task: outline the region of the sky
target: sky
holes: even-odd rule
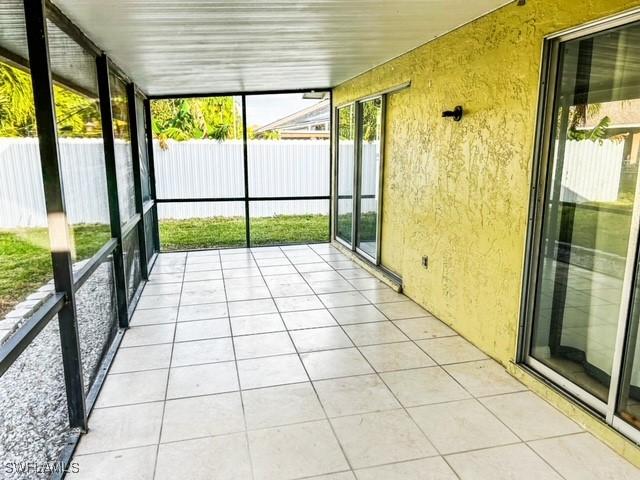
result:
[[[247,96],[247,125],[254,126],[263,126],[274,121],[310,106],[320,101],[317,99],[303,99],[303,93],[297,93],[293,94],[259,95]]]

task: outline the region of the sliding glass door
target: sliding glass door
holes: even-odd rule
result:
[[[335,224],[336,236],[349,246],[352,247],[353,215],[354,190],[355,144],[355,105],[351,104],[338,109],[338,133],[336,137],[337,181],[337,193],[336,220]]]
[[[633,296],[634,300],[632,310],[631,318],[628,329],[625,350],[625,361],[620,382],[620,389],[619,402],[617,406],[617,410],[620,418],[636,429],[640,429],[640,337],[638,334],[638,329],[640,321],[640,277],[640,266],[638,264],[634,291]]]
[[[640,294],[635,277],[640,213],[638,165],[640,161],[640,23],[627,23],[584,35],[574,33],[549,41],[549,74],[545,118],[541,134],[541,163],[533,241],[530,298],[526,362],[604,415],[610,423],[626,421],[640,427],[640,353],[636,352]]]
[[[382,110],[383,100],[381,96],[360,103],[358,111],[359,121],[358,169],[357,212],[357,250],[374,260],[378,259],[379,204],[380,196],[381,150],[382,128]]]
[[[337,177],[337,196],[335,230],[336,238],[374,263],[379,264],[379,256],[381,184],[384,111],[385,96],[381,95],[374,98],[353,103],[337,109],[337,139],[336,143]]]

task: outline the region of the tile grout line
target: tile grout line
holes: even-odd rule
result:
[[[516,441],[501,445],[483,447],[458,451],[442,455],[440,454],[386,463],[372,466],[362,467],[363,469],[372,468],[383,465],[387,465],[410,462],[421,459],[449,456],[493,449],[508,446],[520,445],[527,442]],[[218,434],[206,435],[164,442],[160,445],[168,445],[211,438],[223,437],[232,435],[242,433],[242,429]],[[78,457],[94,455],[105,453],[139,449],[159,445],[155,443],[146,444],[129,447],[103,450],[80,455]],[[262,431],[296,425],[300,425],[316,423],[320,420],[306,420],[297,422],[283,424],[270,427],[262,427],[248,431]],[[536,441],[582,435],[589,432],[577,432],[573,433],[534,440]],[[383,410],[379,412],[399,411],[404,409],[399,407]],[[332,418],[341,418],[358,416],[364,414],[350,414]],[[297,385],[305,384],[310,382],[300,382],[293,384],[276,385],[276,386]],[[235,391],[231,391],[226,393],[235,393]],[[262,387],[266,389],[272,387]],[[377,412],[367,412],[371,414]]]
[[[384,386],[400,407],[398,410],[402,410],[408,418],[432,447],[439,457],[443,459],[445,462],[444,457],[426,434],[420,427],[397,397],[390,387],[386,383],[379,373],[370,362],[365,355],[363,355],[359,347],[348,334],[341,324],[336,320],[336,321],[347,337],[351,340],[354,345],[354,347],[369,366],[373,373]],[[356,414],[353,416],[361,416],[373,413],[377,413],[378,411],[374,412],[368,412],[364,414]],[[385,318],[395,326],[387,316],[382,312],[380,312]],[[456,471],[450,466],[451,469],[458,478],[460,478]],[[403,331],[402,333],[408,338],[410,338]],[[329,421],[330,425],[332,423],[330,419]]]
[[[251,454],[251,447],[249,437],[243,393],[238,364],[238,359],[234,339],[233,328],[231,322],[231,317],[230,313],[226,282],[227,281],[223,280],[223,286],[227,311],[227,320],[229,325],[230,339],[233,351],[235,368],[238,385],[238,394],[242,411],[244,429],[243,430],[246,445],[246,449],[249,462],[249,466],[251,474],[251,478],[255,480],[255,472],[252,455]]]
[[[468,400],[475,400],[478,404],[498,421],[502,425],[516,437],[520,441],[515,444],[523,444],[537,456],[555,472],[562,478],[565,478],[559,472],[536,452],[514,431],[500,419],[481,402],[479,400],[482,396],[479,397],[475,395],[459,382],[444,368],[442,364],[431,357],[423,348],[418,345],[416,341],[403,331],[402,333],[418,348],[434,361],[437,367],[438,367],[443,371],[457,384],[472,397]],[[376,374],[398,402],[412,421],[428,440],[441,457],[458,477],[460,477],[453,467],[445,457],[437,448],[426,433],[422,429],[413,418],[407,409],[396,396],[393,391],[369,361],[362,353],[358,345],[354,344],[362,356],[369,364]],[[393,320],[387,317],[382,311],[378,309],[377,304],[372,303],[375,308],[380,311],[381,314],[388,318],[390,322],[398,329]],[[479,360],[470,360],[472,361],[451,363],[443,365],[449,365],[464,363],[471,363]],[[491,446],[485,448],[496,448],[504,445]],[[456,331],[456,335],[466,341],[469,341],[460,336]],[[464,452],[456,452],[453,454],[466,453]],[[404,369],[396,371],[405,371],[410,369]],[[430,315],[434,318],[438,320],[436,316]],[[486,359],[491,360],[491,359],[488,355]],[[420,405],[423,406],[432,405],[430,404]],[[436,337],[439,338],[450,338],[448,337]],[[346,331],[345,334],[351,338]],[[471,451],[475,451],[480,449],[469,450]],[[411,301],[412,300],[407,297],[407,300]],[[425,310],[425,312],[430,314],[431,313]],[[405,319],[395,319],[398,320],[407,320]],[[411,407],[412,408],[416,408],[419,406]],[[421,317],[413,317],[417,318]]]
[[[105,406],[95,408],[98,410],[104,410],[121,407],[137,405],[158,403],[164,400],[149,400],[139,402]],[[239,390],[226,390],[212,394],[208,393],[202,394],[184,396],[168,399],[168,401],[185,399],[199,398],[208,396],[225,394],[237,392]],[[376,374],[375,370],[373,373],[366,373],[350,375],[344,375],[333,377],[321,378],[312,381],[321,382],[331,380],[336,380],[369,376]],[[272,387],[279,387],[307,383],[305,379],[304,381],[299,381],[287,383],[281,383],[265,386],[254,387],[243,389],[243,391],[250,391],[259,390]],[[458,402],[464,400],[472,400],[470,398],[459,400],[449,400],[415,405],[406,408],[415,408],[434,405],[439,405]],[[295,353],[290,353],[273,356],[242,359],[238,361],[278,357],[295,355]],[[233,359],[227,361],[189,365],[184,367],[207,365],[222,363],[232,363]],[[562,435],[556,435],[535,440],[559,437],[568,435],[567,433]],[[339,418],[352,415],[339,415],[330,418]],[[415,370],[423,368],[435,368],[433,367],[420,367],[407,370]],[[491,398],[489,397],[478,397],[478,399]],[[299,352],[302,354],[316,352]],[[398,407],[384,410],[389,410],[398,409]],[[521,393],[525,391],[520,391],[515,393]],[[332,350],[322,350],[326,352]],[[183,367],[173,367],[176,368],[185,368]],[[158,370],[167,370],[165,369],[155,369]],[[281,334],[286,332],[277,332]],[[356,347],[347,347],[351,349]],[[404,370],[396,370],[395,372]],[[500,393],[498,396],[504,395]],[[583,431],[577,433],[585,433]]]
[[[438,454],[449,466],[456,476],[460,477],[455,470],[440,452],[436,446],[429,437],[422,429],[412,417],[407,409],[402,403],[393,391],[384,380],[377,370],[373,366],[368,359],[362,352],[360,348],[353,339],[343,327],[343,326],[339,321],[338,324],[345,334],[353,343],[358,352],[367,363],[378,378],[382,382],[393,397],[398,403],[407,416],[429,442]],[[475,400],[479,404],[493,415],[494,414],[480,402],[477,400],[476,396],[471,393],[445,370],[440,363],[432,359],[439,368],[443,371],[466,392],[471,395],[471,399]],[[430,358],[432,358],[407,334],[396,326],[393,320],[388,317],[381,311],[377,307],[377,305],[372,302],[371,303],[383,316],[387,318],[389,322],[393,325],[410,341]],[[517,443],[525,443],[522,439],[513,432],[516,437],[521,441]],[[507,428],[509,428],[499,419],[497,420]],[[404,371],[408,369],[406,369],[396,370],[399,371]],[[405,343],[403,342],[392,342],[395,343]],[[410,300],[407,296],[407,300],[411,301]],[[330,310],[329,313],[333,316]],[[426,313],[430,313],[428,312],[425,310]],[[401,319],[395,319],[398,320],[403,320]]]
[[[314,382],[308,374],[308,371],[307,374],[308,375],[313,389],[316,394],[317,398],[327,417],[327,420],[335,437],[338,442],[347,462],[351,469],[355,476],[355,472],[353,467],[346,454],[346,452],[339,437],[336,432],[333,423],[327,413],[318,393]],[[356,348],[356,349],[361,356],[367,363],[370,367],[376,376],[381,380],[379,375],[373,367],[366,358],[360,351],[360,350],[353,340],[348,334],[343,327],[343,326],[331,312],[324,302],[320,299],[321,303],[323,303],[324,304],[326,309],[336,322],[338,327],[342,330],[343,334],[353,343],[353,347],[348,347],[351,348]],[[308,286],[313,290],[306,277],[300,273],[296,266],[295,267],[298,271],[301,276]],[[342,275],[338,272],[330,265],[329,266],[333,269],[329,271],[337,272],[341,277]],[[395,399],[395,396],[387,386],[387,388],[390,392]],[[306,372],[306,368],[304,365],[300,356],[300,360],[304,367]],[[402,407],[402,405],[396,398],[396,400],[401,407]],[[297,347],[294,342],[294,346],[295,347],[297,352]],[[348,283],[348,279],[345,278],[345,279]],[[386,319],[386,315],[383,314],[383,315]],[[425,439],[426,437],[428,441],[428,439],[425,434]],[[376,322],[370,322],[373,323],[378,323]],[[364,374],[367,375],[372,375],[370,374]],[[429,443],[431,443],[430,440]],[[320,298],[319,296],[317,297]]]
[[[159,432],[157,440],[156,457],[155,459],[152,479],[156,477],[159,459],[160,457],[160,448],[162,436],[164,419],[166,408],[169,383],[171,375],[171,365],[173,358],[173,353],[177,328],[177,320],[180,309],[180,300],[177,308],[176,321],[173,326],[173,341],[171,344],[171,351],[169,361],[169,366],[167,374],[167,379],[165,384],[164,401],[163,401]],[[186,271],[183,275],[183,280],[180,293],[180,299],[184,286],[184,277]],[[185,256],[185,271],[188,257],[188,253]]]
[[[135,325],[138,328],[151,327],[175,324],[186,324],[197,322],[254,317],[265,315],[275,315],[310,312],[317,311],[327,311],[331,314],[330,309],[325,307],[308,310],[296,310],[263,314],[256,314],[236,316],[230,317],[226,316],[189,320],[173,321],[149,324]],[[299,331],[314,330],[320,328],[329,328],[341,325],[347,326],[389,322],[393,323],[397,328],[401,329],[395,325],[395,321],[407,320],[411,320],[415,318],[429,318],[430,317],[414,317],[414,318],[397,320],[385,320],[342,323],[336,320],[336,324],[298,328],[292,328],[291,331]],[[430,337],[413,339],[409,338],[404,340],[366,344],[361,346],[366,347],[399,343],[404,343],[455,337],[461,337],[455,333],[451,335],[440,335],[436,337]],[[226,338],[230,338],[230,335],[224,335],[193,339],[194,340],[179,340],[174,343],[185,343]],[[122,349],[126,349],[147,347],[171,344],[173,342],[159,342],[144,344],[123,346]],[[445,366],[463,363],[469,363],[492,359],[489,357],[481,359],[460,361],[441,364]],[[244,333],[235,336],[248,336],[282,332],[284,330],[277,330],[252,333]],[[265,300],[283,298],[295,298],[293,297],[270,297],[268,298],[260,298],[254,300]],[[225,302],[217,302],[213,304],[199,304],[202,305],[210,305],[219,304]],[[423,353],[424,349],[418,345],[416,345]],[[354,305],[357,306],[369,306],[367,305]],[[243,302],[253,300],[243,300]]]
[[[290,341],[296,353],[299,362],[303,369],[311,387],[314,392],[316,399],[322,410],[325,417],[324,419],[330,427],[334,439],[338,445],[348,467],[351,472],[355,475],[353,467],[349,459],[343,446],[338,437],[321,400],[315,386],[303,361],[300,353],[293,339],[289,330],[285,325],[286,331]],[[280,314],[278,304],[272,296],[272,301]],[[301,275],[306,284],[310,287],[303,276]],[[322,475],[327,474],[325,473],[327,472],[319,474]],[[294,268],[298,271],[295,265]],[[271,290],[268,285],[269,290]],[[300,272],[298,272],[299,276]]]
[[[522,440],[520,436],[515,433],[508,425],[504,424],[500,419],[496,417],[497,420],[502,424],[518,438],[521,442],[499,445],[493,446],[477,449],[465,450],[467,451],[454,452],[450,454],[446,454],[449,456],[454,455],[481,450],[485,450],[510,445],[517,445],[523,443],[538,457],[540,456],[529,446],[527,441]],[[471,399],[475,400],[482,405],[484,409],[488,410],[491,414],[495,416],[480,400],[486,398],[497,397],[505,395],[513,395],[517,393],[521,393],[524,391],[531,391],[527,389],[519,392],[510,392],[495,394],[481,396],[477,396],[468,391],[466,388],[461,385],[461,387],[471,395]],[[348,348],[356,348],[358,351],[372,368],[373,372],[380,378],[380,373],[376,371],[366,357],[362,353],[360,350],[360,346],[354,344],[354,346]],[[409,339],[401,342],[389,342],[381,344],[372,344],[371,346],[376,345],[382,345],[396,343],[407,343],[410,341],[415,344],[415,342],[412,338],[407,336]],[[289,334],[289,338],[293,345],[298,355],[298,357],[301,361],[300,353],[297,348],[290,334],[290,330],[288,328],[285,330]],[[556,438],[563,437],[571,435],[576,435],[584,433],[584,431],[580,432],[577,432],[570,434],[551,436],[553,437],[545,437],[542,439],[552,438]],[[156,448],[156,465],[159,453],[159,449],[160,443],[154,445],[158,448]],[[303,363],[303,369],[304,367],[310,382],[313,387],[315,392],[315,386],[313,385],[314,381],[311,380],[306,369]],[[235,346],[233,342],[233,334],[231,339],[234,350],[234,356],[237,367],[237,357],[235,353]],[[343,325],[337,322],[337,326],[341,328],[347,337],[350,338],[348,334],[342,328]],[[389,390],[395,399],[395,395],[388,386],[381,378],[381,380]],[[407,369],[393,370],[398,371],[411,370],[419,368],[430,368],[428,367],[418,367],[411,369]],[[346,378],[351,377],[369,375],[372,373],[366,373],[368,374],[355,375],[351,375],[347,376]],[[130,448],[141,448],[145,446],[135,446],[137,447],[132,447],[124,449],[118,449],[113,451],[132,449]],[[389,465],[392,464],[408,462],[414,460],[404,460],[406,461],[394,462],[390,462]],[[276,306],[276,308],[279,312],[279,310],[275,301],[276,297],[270,296],[271,299]],[[316,390],[316,396],[324,412],[324,407],[318,396]],[[177,321],[174,321],[174,339],[177,327]],[[552,466],[542,458],[542,461],[551,467],[555,472],[555,468]],[[398,401],[399,406],[400,404],[401,409],[406,411],[406,408]],[[205,438],[219,436],[221,435],[212,435],[205,437],[197,437],[200,438]],[[329,416],[327,415],[325,410],[325,418],[331,423]],[[438,404],[456,402],[454,401],[450,401],[448,402],[439,402],[435,404]],[[439,367],[443,370],[442,365],[436,362],[434,363]],[[172,354],[171,356],[172,358],[173,354],[173,346],[176,342],[174,341],[172,344]],[[133,347],[125,347],[128,348],[140,348],[148,345],[143,346]],[[164,403],[166,406],[166,397],[167,393],[165,390],[165,398]],[[245,419],[245,432],[247,432],[246,423],[246,416]],[[239,383],[240,394],[242,395],[242,390]],[[424,436],[428,438],[422,431],[418,425],[418,427]],[[237,369],[236,370],[238,377],[238,383],[239,381],[239,373]],[[381,323],[379,322],[362,322],[365,323]],[[229,316],[227,316],[227,322],[231,320]],[[416,344],[420,350],[424,352],[424,350]],[[303,280],[309,285],[305,278],[303,276]],[[468,363],[473,361],[467,362],[455,362],[458,363]],[[306,422],[298,422],[293,424],[302,423],[308,423]],[[444,455],[439,455],[440,457],[444,459]],[[345,377],[331,377],[334,378],[345,378]],[[324,310],[330,310],[326,306]],[[207,362],[210,363],[221,363],[219,362]],[[307,383],[306,381],[304,382],[295,382],[298,383]],[[142,403],[153,403],[151,402],[139,402]],[[173,442],[165,442],[168,443],[176,443],[177,441]],[[309,329],[315,329],[319,327],[314,327]],[[163,408],[163,419],[164,417],[164,406]],[[155,472],[155,468],[157,468],[157,464],[154,468],[154,474]],[[133,373],[131,372],[120,372],[123,373]],[[391,320],[387,320],[393,323],[395,322]],[[244,404],[243,406],[243,416],[244,414]],[[267,387],[257,387],[260,388],[269,388]],[[187,440],[191,440],[189,439],[183,439],[182,441]],[[458,383],[455,378],[452,379]],[[260,277],[265,281],[264,280],[264,276]],[[228,337],[219,337],[222,338],[230,338]],[[362,346],[363,348],[370,345]],[[270,289],[267,284],[268,291]],[[170,364],[168,368],[172,368]],[[248,334],[251,335],[258,335],[256,334]],[[425,353],[428,358],[428,355],[425,351]],[[154,370],[161,370],[159,369],[151,369]],[[102,453],[100,452],[92,452],[95,453]],[[423,457],[426,458],[433,458],[431,457]],[[226,284],[225,286],[225,293],[226,291]],[[170,362],[173,360],[171,357],[170,361]],[[334,430],[334,436],[338,437],[336,436]],[[198,339],[201,340],[207,340],[205,339]],[[335,349],[328,349],[331,350],[337,350]],[[256,357],[259,358],[265,358],[263,357]],[[111,408],[109,407],[102,407],[105,408]],[[353,416],[351,415],[344,415],[347,416]],[[224,302],[228,304],[230,302]],[[170,306],[165,308],[171,308]],[[197,339],[192,341],[198,341]],[[286,383],[281,385],[287,385]],[[192,398],[191,396],[186,398]],[[427,404],[430,405],[435,405],[433,404]],[[397,410],[395,409],[389,409],[392,410]],[[370,413],[375,413],[373,412],[367,412]],[[335,418],[340,418],[338,417],[332,417]],[[338,443],[340,444],[339,438]],[[178,308],[181,306],[179,304]],[[386,371],[382,373],[387,373]],[[112,407],[117,407],[116,405]],[[236,433],[235,431],[231,433]],[[307,478],[306,476],[302,478]],[[410,415],[409,413],[410,418],[412,418]],[[376,306],[374,303],[374,307]],[[162,422],[161,427],[162,429]],[[150,446],[152,445],[145,445]],[[231,324],[230,327],[231,330]],[[294,267],[295,269],[295,264]],[[225,295],[226,297],[226,292]],[[164,308],[166,307],[161,307]],[[146,370],[141,370],[144,371]],[[168,378],[167,381],[168,383]],[[386,411],[388,410],[383,410]],[[247,442],[248,444],[248,439]],[[434,447],[435,449],[435,444]],[[345,457],[346,459],[346,454]],[[347,461],[348,463],[348,458]],[[370,467],[365,467],[368,468]]]
[[[394,394],[383,379],[381,379],[380,375],[366,357],[361,353],[360,347],[391,344],[396,343],[406,343],[411,342],[415,344],[420,350],[424,352],[424,350],[416,344],[416,341],[403,332],[402,333],[407,336],[407,340],[396,342],[385,342],[381,344],[362,345],[360,346],[354,344],[353,346],[347,348],[356,348],[365,360],[372,368],[373,373],[377,375],[378,377],[396,399],[402,410],[404,410],[408,414],[405,407],[398,401]],[[314,389],[317,398],[325,414],[325,418],[330,421],[329,422],[331,425],[330,417],[326,413],[317,393],[315,390],[314,381],[310,377],[304,366],[304,363],[302,363],[300,353],[291,336],[289,327],[287,329],[285,324],[286,331],[296,351],[297,355],[301,362],[309,380]],[[468,391],[466,388],[461,385],[460,386],[471,395],[471,399],[478,401],[483,407],[485,409],[495,416],[483,403],[478,400],[484,398],[499,396],[518,393],[520,392],[508,392],[504,394],[494,394],[483,396],[477,396]],[[536,452],[530,447],[526,441],[522,440],[520,436],[513,431],[497,417],[495,418],[517,437],[521,441],[516,443],[517,444],[523,443],[538,456]],[[233,341],[234,336],[231,333],[231,339],[234,350],[234,360],[236,364],[236,371],[238,379],[240,394],[242,398],[242,390],[239,381],[239,373],[237,369],[237,356],[235,352],[235,345]],[[173,351],[173,346],[176,342],[175,341],[175,337],[178,321],[173,321],[174,327],[174,341],[172,344],[172,352],[170,361],[172,361]],[[347,332],[344,330],[343,325],[338,322],[337,321],[337,325],[332,326],[335,328],[336,326],[340,327],[343,332],[347,337],[351,339]],[[314,293],[314,297],[318,295],[313,289],[308,282],[306,278],[302,276],[304,283],[309,286]],[[266,280],[265,276],[261,274],[260,279],[267,285],[267,289],[271,292],[271,289],[268,284],[266,284]],[[484,447],[486,448],[467,450],[470,451],[474,451],[499,447],[505,445],[497,445],[499,446]],[[270,298],[276,306],[276,310],[278,310],[278,314],[280,314],[279,309],[275,300],[276,296],[274,298],[272,293]],[[411,370],[419,368],[430,368],[428,367],[417,367],[412,369],[406,369],[392,370],[395,371],[400,371]],[[322,327],[310,327],[312,328],[297,329],[293,331],[300,330],[307,330],[316,329]],[[346,377],[354,377],[358,376],[371,375],[371,372],[366,374],[358,375],[350,375]],[[150,345],[141,345],[143,346],[124,347],[127,348],[141,348],[147,346],[152,346]],[[158,448],[156,450],[156,465],[157,463],[157,459],[159,454],[158,449],[159,451],[159,444],[156,444]],[[361,322],[359,323],[354,323],[354,325],[360,324],[375,323],[381,323],[379,322]],[[302,273],[297,270],[297,264],[292,264],[293,268],[300,274]],[[437,362],[434,362],[436,367],[437,366],[443,370],[442,365]],[[543,437],[546,438],[552,438],[563,437],[567,435],[558,435],[553,437]],[[388,319],[386,320],[392,323],[398,329],[397,325],[395,325],[394,320]],[[453,455],[463,453],[466,451],[462,451],[460,452],[456,452],[447,455]],[[245,419],[245,434],[248,430],[246,424],[246,416]],[[321,310],[327,310],[332,317],[333,316],[327,307]],[[428,440],[428,435],[427,437],[419,426],[418,427],[423,434]],[[369,305],[373,305],[377,310],[377,305],[370,302]],[[231,317],[227,316],[226,320],[230,323]],[[274,356],[275,355],[268,355],[270,356],[256,357],[257,358],[262,358]],[[226,283],[223,283],[225,290],[225,298],[226,296]],[[473,362],[469,361],[467,362],[455,362],[455,364]],[[160,369],[150,369],[146,370],[142,370],[140,371],[158,370],[162,370]],[[166,397],[167,393],[165,390],[165,398],[164,403],[166,406]],[[248,336],[261,334],[260,332],[255,334],[247,334]],[[356,291],[361,294],[363,290],[358,290],[356,287]],[[206,339],[197,339],[191,341],[208,340]],[[435,404],[449,403],[451,402],[439,402]],[[179,309],[181,305],[182,307],[181,301],[177,308]],[[285,251],[284,255],[290,260]],[[330,377],[333,378],[346,378],[344,377]],[[327,350],[336,350],[338,349],[332,348]],[[221,363],[219,362],[206,362],[209,363]],[[243,417],[244,415],[244,403],[243,405]],[[292,295],[291,297],[300,296],[298,295]],[[173,308],[171,307],[159,307],[162,308]],[[170,369],[172,368],[171,364],[170,362],[169,368]],[[132,372],[120,372],[123,373],[134,373]],[[139,402],[142,403],[153,403],[151,402]],[[163,408],[163,419],[164,417],[164,406]],[[184,282],[181,284],[184,289]],[[396,303],[394,302],[383,302],[386,303]],[[217,337],[220,338],[230,338],[228,337]],[[337,437],[334,430],[334,435],[337,439]],[[401,462],[390,462],[393,463],[403,463]],[[251,251],[251,256],[255,259]],[[307,383],[306,382],[295,382],[298,383]],[[278,276],[276,275],[266,275],[269,276]],[[541,460],[548,464],[544,459]],[[425,353],[428,358],[428,354],[425,351]],[[454,377],[453,380],[458,383]],[[337,443],[341,444],[340,443],[339,438]],[[328,351],[326,350],[317,350],[320,351]],[[446,370],[444,371],[451,376]],[[224,302],[228,305],[228,301]],[[383,316],[387,316],[381,312]],[[555,471],[551,465],[549,466]],[[260,388],[267,388],[265,387],[257,387]],[[168,443],[175,443],[173,442],[165,442]],[[345,280],[350,283],[348,279]],[[230,329],[231,331],[231,325],[229,325]],[[445,456],[439,455],[443,458]],[[376,290],[374,289],[367,289],[370,290]],[[111,408],[109,407],[102,407],[105,408]],[[409,415],[412,420],[414,419]],[[306,423],[304,422],[297,422],[300,423]],[[131,447],[134,448],[140,448],[138,447]],[[248,316],[254,316],[253,314]],[[414,318],[420,318],[419,316]],[[146,324],[141,326],[147,326]],[[281,385],[287,385],[286,383]],[[394,408],[389,410],[395,410]],[[339,418],[338,416],[333,418]],[[578,433],[584,433],[583,431]],[[222,303],[220,302],[214,302],[217,303]],[[398,320],[403,320],[401,319],[395,319]],[[243,336],[247,336],[247,335],[240,335]],[[192,366],[190,365],[184,365],[187,366]],[[352,416],[350,415],[344,415],[347,416]],[[220,436],[218,435],[212,435],[215,436]],[[187,255],[186,259],[189,257]],[[336,293],[341,293],[340,291]],[[285,296],[281,298],[286,298]],[[346,325],[351,325],[350,323]],[[309,353],[308,351],[304,353]],[[386,371],[382,373],[387,373]],[[525,389],[524,391],[529,391]],[[191,396],[187,398],[192,398]],[[428,405],[433,405],[432,403]],[[369,413],[374,413],[373,411]],[[410,459],[406,461],[411,461]],[[167,380],[168,383],[168,377]],[[162,429],[162,423],[161,426]]]

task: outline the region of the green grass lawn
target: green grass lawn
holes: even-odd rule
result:
[[[373,212],[365,212],[362,216],[359,227],[360,231],[359,236],[361,242],[371,242],[376,240],[376,231],[377,213]],[[337,228],[338,236],[350,243],[351,241],[351,233],[353,217],[351,213],[339,215],[337,219]]]
[[[571,230],[571,243],[578,246],[626,257],[632,209],[630,205],[622,205],[601,203],[600,205],[608,210],[598,210],[576,207],[573,220],[569,214],[564,216],[563,232],[566,236]]]
[[[49,241],[47,228],[26,228],[23,229],[0,230],[0,318],[9,311],[16,304],[52,278],[51,256],[49,250]],[[108,225],[83,225],[74,227],[72,233],[76,250],[76,260],[81,260],[92,256],[110,237],[110,229]]]
[[[245,245],[245,221],[243,217],[215,217],[209,218],[182,220],[163,220],[159,223],[161,251],[169,251],[208,248],[222,248],[241,247]],[[271,217],[258,217],[251,219],[251,242],[253,246],[276,244],[314,243],[329,241],[329,234],[328,215],[288,215]]]
[[[47,230],[43,228],[0,230],[0,318],[16,304],[51,278],[51,260],[49,251]],[[244,218],[212,218],[181,220],[164,220],[160,222],[161,250],[168,251],[208,248],[224,248],[245,246],[245,229]],[[325,242],[329,240],[328,216],[322,215],[301,215],[254,218],[251,222],[251,239],[254,246],[274,244]],[[575,213],[572,242],[577,245],[619,255],[626,255],[627,237],[621,233],[629,230],[630,214],[582,209],[578,208]],[[105,225],[83,225],[74,227],[73,232],[77,261],[92,256],[110,237],[109,227]],[[375,239],[375,214],[364,214],[361,239]],[[337,219],[344,229],[350,231],[350,216]]]
[[[52,270],[47,229],[43,228],[0,230],[0,319],[22,300],[52,278]],[[159,222],[162,251],[197,249],[202,248],[220,248],[245,246],[245,227],[243,218],[206,218],[208,219],[166,220]],[[325,242],[329,240],[328,216],[318,215],[284,216],[256,218],[251,221],[252,244],[256,246],[273,244]],[[108,225],[82,225],[73,227],[73,235],[77,261],[91,257],[110,239],[110,230]]]

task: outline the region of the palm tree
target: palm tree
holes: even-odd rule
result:
[[[8,137],[23,136],[36,136],[36,131],[31,80],[29,75],[17,69],[6,64],[0,63],[0,136]]]

